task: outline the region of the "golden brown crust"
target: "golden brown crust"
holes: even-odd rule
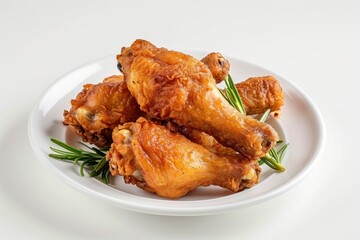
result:
[[[277,133],[268,125],[239,113],[223,98],[218,90],[214,79],[209,69],[205,64],[190,56],[176,51],[170,51],[164,48],[157,48],[143,40],[137,40],[128,48],[124,48],[117,58],[123,69],[129,90],[136,99],[142,109],[153,117],[166,120],[172,120],[178,124],[205,132],[213,137],[223,145],[234,149],[248,159],[253,160],[262,157],[275,143],[278,138]]]
[[[149,121],[143,118],[139,118],[135,123],[128,123],[114,129],[113,136],[114,141],[106,158],[110,161],[110,170],[113,175],[121,175],[125,177],[125,182],[135,184],[139,187],[167,198],[177,198],[182,196],[199,186],[217,185],[228,189],[235,192],[251,187],[258,182],[260,170],[256,161],[243,161],[240,155],[228,156],[217,155],[200,145],[190,141],[181,134],[172,132],[165,127]]]
[[[282,89],[278,80],[271,76],[264,76],[260,77],[252,77],[243,82],[235,84],[245,106],[246,112],[248,115],[264,113],[267,109],[271,109],[272,113],[274,111],[280,110],[284,103],[284,97]]]
[[[131,95],[122,76],[112,76],[107,78],[101,83],[93,85],[94,84],[86,84],[81,92],[77,95],[75,99],[71,100],[71,107],[70,111],[64,110],[64,124],[71,126],[76,133],[81,136],[84,141],[94,144],[100,147],[111,145],[112,139],[111,135],[113,129],[118,125],[131,121],[135,121],[138,117],[143,115],[136,101]]]
[[[230,65],[229,61],[222,56],[222,54],[218,53],[212,52],[202,59],[201,61],[207,65],[212,74],[214,79],[215,79],[216,83],[219,83],[225,79],[229,73]]]

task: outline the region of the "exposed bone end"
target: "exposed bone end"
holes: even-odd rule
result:
[[[130,130],[126,129],[120,129],[118,132],[118,134],[122,136],[123,137],[122,142],[125,144],[129,144],[131,141],[132,134]]]
[[[277,111],[273,111],[271,114],[275,119],[279,119],[281,116],[281,110],[275,110]]]
[[[140,170],[135,170],[132,175],[134,177],[139,181],[144,181],[143,175]]]
[[[252,181],[256,178],[257,178],[257,176],[256,172],[253,168],[249,168],[248,172],[243,176],[243,180]]]
[[[89,110],[89,109],[82,107],[81,107],[76,110],[76,115],[77,119],[85,119],[89,121],[94,121],[96,116],[95,114],[90,111]]]

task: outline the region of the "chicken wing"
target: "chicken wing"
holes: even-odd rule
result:
[[[174,51],[170,51],[164,48],[157,48],[149,42],[142,40],[137,40],[128,48],[123,48],[121,54],[116,57],[121,65],[129,90],[139,104],[141,109],[155,118],[174,121],[178,124],[205,132],[212,136],[223,145],[234,149],[240,153],[244,158],[252,160],[262,157],[274,145],[278,138],[277,134],[268,124],[259,122],[255,119],[241,114],[224,99],[218,90],[214,79],[208,67],[200,61],[188,55]]]
[[[114,128],[119,125],[130,121],[134,121],[143,114],[136,101],[131,95],[127,88],[127,86],[123,76],[112,76],[107,78],[101,83],[93,85],[94,84],[86,84],[81,92],[76,97],[76,99],[71,100],[71,107],[70,111],[64,110],[64,124],[72,127],[75,132],[81,136],[83,140],[101,147],[108,146],[112,143],[112,139],[111,135]]]
[[[261,77],[254,77],[250,78],[245,81],[236,84],[236,87],[240,95],[245,106],[246,113],[249,115],[256,114],[264,113],[269,108],[273,111],[280,110],[284,103],[284,97],[282,89],[278,80],[271,76],[265,76]]]
[[[174,133],[165,127],[149,121],[144,118],[140,118],[134,123],[127,123],[114,129],[113,136],[113,143],[107,157],[112,175],[123,175],[126,183],[132,183],[147,191],[155,193],[162,197],[173,198],[178,198],[186,194],[199,186],[217,185],[228,189],[235,192],[251,187],[258,182],[260,169],[256,161],[247,161],[242,159],[240,155],[230,157],[217,155],[198,144],[192,142],[182,135],[178,133]]]

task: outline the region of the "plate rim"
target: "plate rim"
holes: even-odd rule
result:
[[[276,197],[285,192],[291,189],[301,182],[309,173],[320,159],[325,149],[326,141],[326,129],[324,120],[319,109],[311,98],[296,84],[288,80],[280,75],[261,66],[230,55],[224,56],[228,59],[236,60],[263,70],[283,80],[300,94],[313,111],[317,125],[320,126],[319,133],[319,144],[311,155],[311,158],[306,166],[296,175],[287,182],[270,191],[259,196],[238,202],[228,203],[224,205],[209,206],[198,208],[191,207],[183,208],[177,208],[165,206],[159,207],[148,205],[136,204],[136,202],[131,202],[109,196],[83,185],[79,182],[72,179],[49,161],[49,158],[44,155],[40,148],[35,142],[35,135],[33,127],[35,119],[35,115],[42,100],[54,86],[66,76],[79,69],[105,59],[116,56],[113,54],[98,58],[73,68],[53,81],[42,93],[37,100],[28,117],[28,122],[27,126],[29,142],[38,159],[45,165],[57,173],[56,175],[77,190],[81,190],[91,196],[116,206],[126,209],[138,212],[160,215],[179,216],[191,216],[208,215],[222,213],[234,208],[240,208],[261,203]],[[186,51],[192,53],[204,53],[204,51]],[[139,196],[131,195],[134,197],[141,197]],[[203,200],[193,200],[196,201],[205,201]]]

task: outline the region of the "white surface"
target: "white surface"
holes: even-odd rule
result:
[[[360,10],[359,1],[338,1],[250,1],[177,1],[55,1],[0,1],[1,42],[0,46],[1,82],[0,107],[1,111],[0,138],[1,163],[0,186],[0,239],[75,239],[138,238],[144,236],[149,239],[290,239],[357,239],[360,233],[358,219],[360,198],[358,156],[360,128],[357,122],[360,116],[356,106],[359,102]],[[71,188],[40,163],[31,149],[27,136],[27,116],[42,92],[56,79],[73,68],[95,58],[116,53],[125,45],[140,37],[169,48],[217,51],[256,63],[276,72],[300,86],[315,102],[322,112],[327,128],[327,145],[323,157],[304,181],[288,192],[262,204],[221,215],[198,217],[164,217],[135,213],[104,204]]]
[[[163,215],[176,216],[185,216],[208,215],[226,212],[253,205],[270,199],[288,190],[299,182],[311,169],[321,156],[325,145],[325,133],[324,124],[320,113],[308,96],[290,82],[270,71],[249,63],[234,58],[226,57],[232,64],[231,72],[232,76],[236,76],[235,82],[244,80],[252,76],[262,76],[271,75],[277,78],[281,84],[287,104],[282,108],[281,114],[285,116],[277,121],[269,116],[268,121],[279,134],[280,139],[291,144],[291,149],[285,155],[283,162],[286,166],[286,171],[280,174],[264,165],[260,178],[260,183],[250,189],[236,194],[214,187],[199,188],[180,199],[172,200],[162,198],[125,183],[121,177],[116,177],[109,186],[95,179],[84,178],[79,175],[79,167],[68,163],[50,158],[49,154],[50,138],[55,138],[72,145],[82,140],[62,124],[63,118],[63,109],[69,109],[69,101],[81,90],[83,85],[89,83],[97,84],[99,80],[112,75],[118,73],[117,64],[114,54],[90,62],[64,75],[45,91],[30,114],[28,128],[31,145],[39,159],[52,171],[61,177],[63,181],[93,197],[97,197],[105,202],[123,208],[140,212]],[[206,56],[207,52],[192,52],[191,55],[200,59]]]

